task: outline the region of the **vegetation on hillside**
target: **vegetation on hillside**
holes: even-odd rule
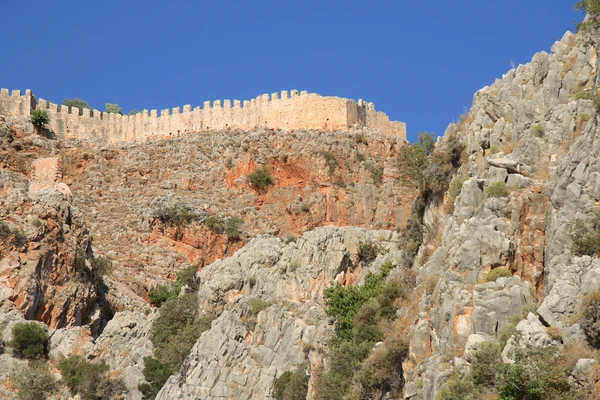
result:
[[[327,314],[336,318],[336,333],[331,343],[332,348],[329,354],[329,367],[320,373],[317,385],[317,398],[324,400],[341,399],[361,393],[368,398],[386,392],[398,393],[402,387],[402,364],[408,353],[408,333],[398,325],[394,325],[398,308],[406,305],[415,283],[413,275],[407,270],[388,280],[393,267],[391,263],[385,263],[378,274],[368,273],[363,285],[345,288],[337,282],[325,290],[325,296],[327,300]],[[381,346],[374,348],[376,342],[383,342]]]

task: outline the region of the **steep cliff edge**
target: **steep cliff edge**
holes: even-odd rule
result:
[[[598,113],[594,101],[598,87],[596,38],[586,33],[568,33],[552,47],[552,52],[535,54],[531,63],[510,71],[501,79],[476,93],[471,110],[456,124],[450,125],[445,136],[456,135],[465,143],[469,157],[454,179],[461,193],[455,199],[448,193],[443,204],[430,203],[425,213],[425,223],[437,236],[430,235],[416,260],[421,278],[434,275],[441,277],[431,295],[423,297],[419,319],[414,326],[410,356],[405,365],[408,378],[404,398],[431,399],[453,373],[466,374],[474,349],[500,335],[507,325],[516,325],[522,336],[535,335],[537,346],[561,346],[580,341],[584,336],[578,324],[572,322],[584,295],[599,288],[597,258],[573,256],[571,235],[576,219],[590,220],[600,200],[599,175]],[[485,284],[487,272],[497,268],[509,271],[512,278],[500,278]]]

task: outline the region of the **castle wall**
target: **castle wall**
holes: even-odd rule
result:
[[[36,100],[29,89],[23,97],[19,91],[13,91],[11,96],[6,88],[0,91],[0,114],[15,116],[27,116],[37,107],[48,110],[50,120],[48,128],[60,137],[82,140],[91,139],[102,139],[112,143],[121,142],[131,142],[168,137],[174,137],[194,132],[233,129],[251,130],[257,127],[288,130],[310,129],[328,131],[351,128],[357,126],[380,129],[386,134],[406,138],[405,123],[390,120],[385,113],[376,111],[372,103],[336,97],[327,97],[295,90],[263,95],[249,101],[229,100],[205,102],[203,106],[194,108],[190,105],[161,110],[145,110],[133,116],[104,113],[97,110],[81,109],[54,104],[42,99]]]

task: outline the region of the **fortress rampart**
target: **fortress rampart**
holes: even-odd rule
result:
[[[122,142],[131,142],[172,137],[194,132],[234,129],[251,130],[258,127],[287,130],[313,129],[327,131],[352,128],[356,126],[379,129],[385,134],[406,139],[406,127],[404,123],[390,120],[386,114],[375,110],[373,103],[358,101],[337,97],[327,97],[295,90],[263,95],[249,101],[229,100],[205,102],[203,106],[192,109],[191,105],[162,110],[159,117],[158,110],[146,110],[131,116],[58,105],[42,99],[36,99],[29,89],[23,96],[17,89],[11,93],[6,89],[0,89],[0,114],[14,116],[30,116],[32,110],[38,108],[47,109],[50,119],[48,128],[60,137],[82,140],[91,139],[103,139],[111,143]]]

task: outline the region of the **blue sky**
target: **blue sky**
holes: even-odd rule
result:
[[[474,92],[498,78],[515,64],[527,63],[535,52],[546,50],[582,17],[572,9],[576,0],[432,0],[424,2],[398,0],[208,1],[105,0],[101,2],[1,0],[0,22],[5,35],[0,66],[0,87],[12,89],[32,89],[37,96],[58,102],[67,97],[80,97],[103,111],[105,102],[119,103],[125,112],[131,109],[162,109],[220,99],[249,99],[264,93],[295,89],[370,101],[392,118],[406,122],[410,141],[414,140],[417,131],[433,131],[440,134],[470,106]]]

